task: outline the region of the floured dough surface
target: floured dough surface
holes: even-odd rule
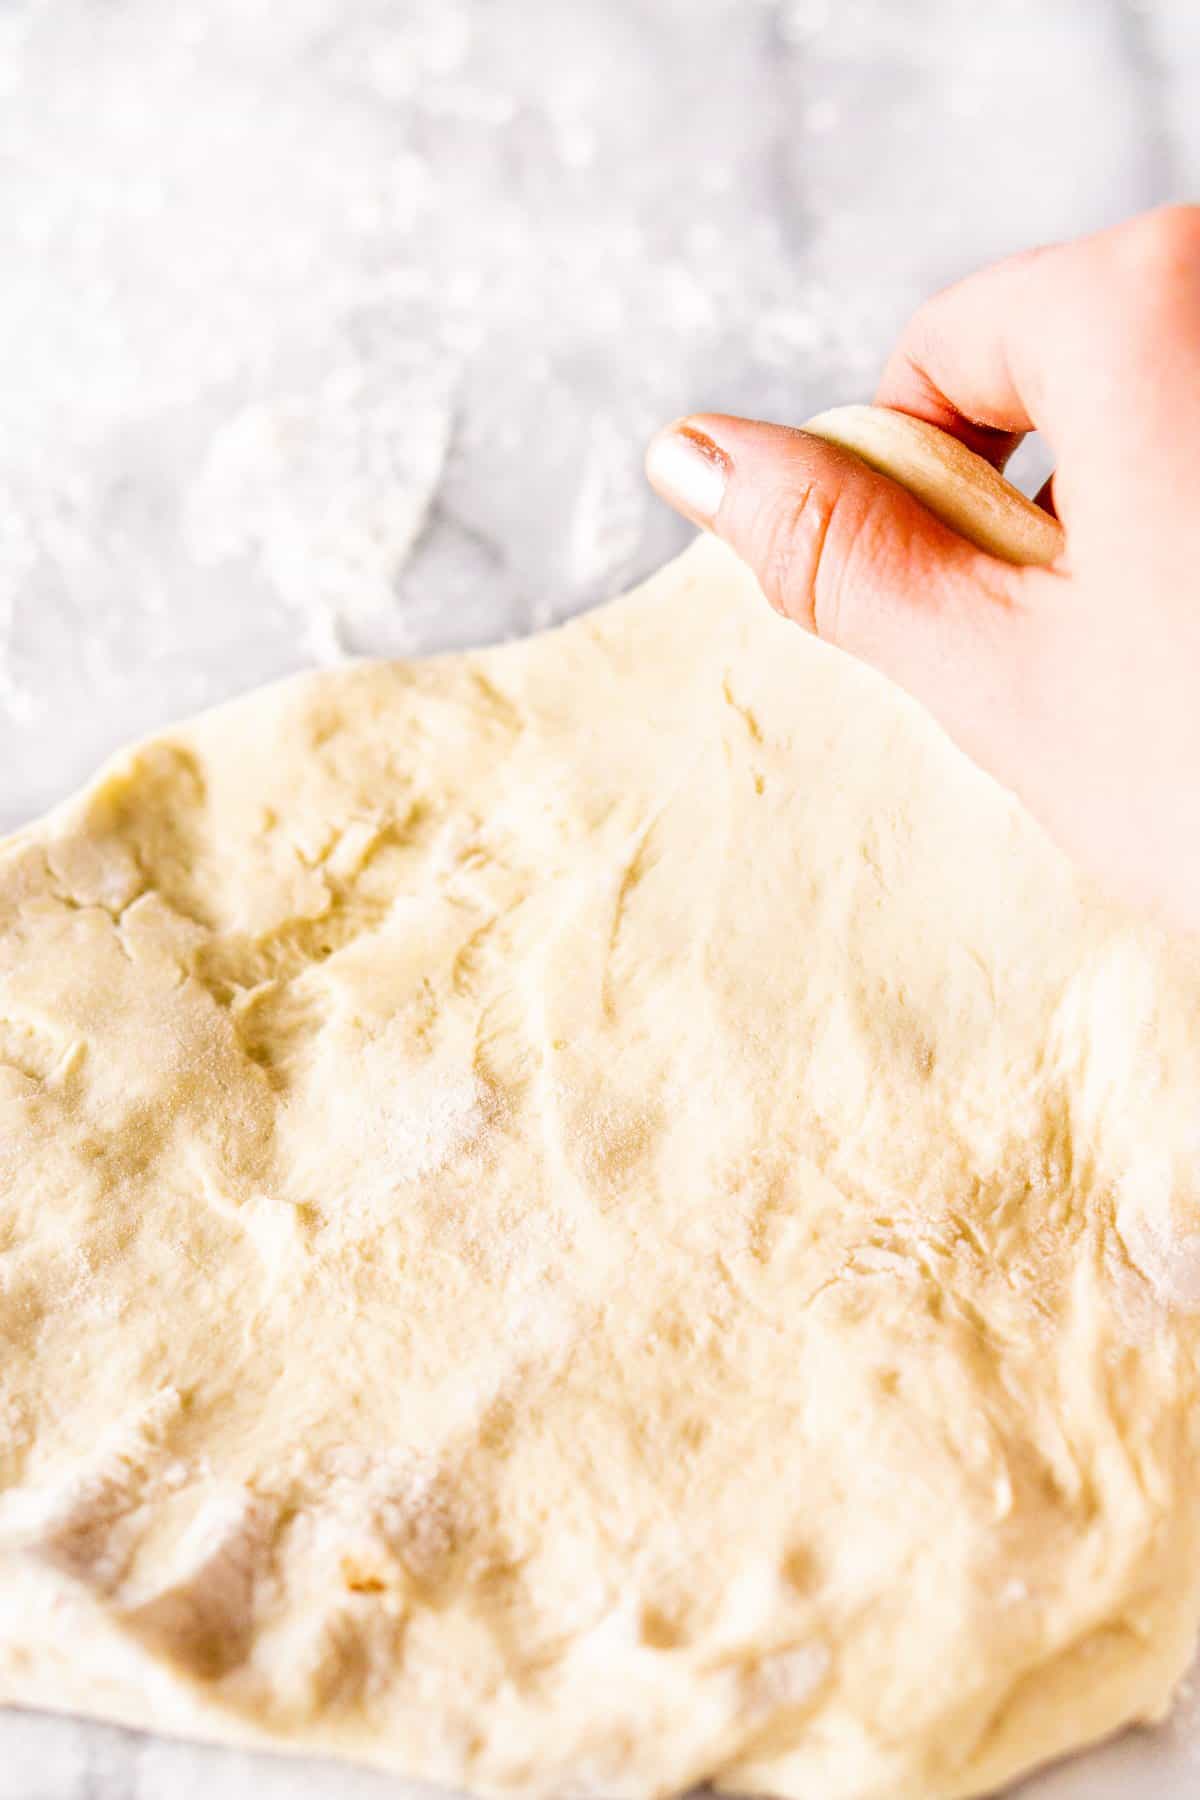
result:
[[[0,1695],[188,1732],[336,1751],[458,1786],[552,1795],[647,1796],[702,1782],[811,1800],[942,1800],[986,1791],[1031,1762],[1162,1709],[1189,1654],[1200,1602],[1196,1423],[1200,974],[1194,952],[1103,908],[1008,797],[968,766],[908,701],[771,615],[728,552],[705,540],[638,593],[546,637],[476,655],[315,675],[248,698],[118,758],[86,792],[0,851]]]

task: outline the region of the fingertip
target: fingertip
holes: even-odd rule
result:
[[[706,528],[711,527],[722,506],[731,470],[729,456],[693,417],[684,417],[661,429],[651,440],[645,455],[645,470],[651,485],[659,495],[694,523]]]

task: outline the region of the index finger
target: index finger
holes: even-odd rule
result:
[[[1179,430],[1181,409],[1193,407],[1200,428],[1196,375],[1200,318],[1200,207],[1167,207],[1092,236],[1009,258],[941,292],[917,311],[886,366],[875,402],[936,423],[1000,468],[1023,432],[1040,428],[1061,458],[1090,448],[1105,429],[1119,434],[1130,456],[1161,441],[1164,429]]]

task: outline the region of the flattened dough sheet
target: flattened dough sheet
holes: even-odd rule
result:
[[[771,614],[731,554],[705,539],[636,593],[545,637],[477,654],[312,675],[249,697],[119,756],[83,794],[0,849],[0,1695],[197,1735],[331,1751],[454,1785],[515,1794],[650,1796],[701,1782],[814,1800],[954,1800],[1165,1705],[1191,1648],[1200,1602],[1196,1493],[1200,972],[1195,953],[1099,903],[1012,800],[965,762],[911,702]]]

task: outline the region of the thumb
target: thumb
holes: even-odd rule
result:
[[[698,415],[678,422],[657,435],[647,453],[647,474],[658,492],[686,516],[724,540],[752,570],[773,607],[800,625],[878,668],[921,700],[971,754],[1000,774],[1006,759],[1002,750],[1019,707],[1025,585],[1042,571],[1022,569],[979,548],[946,524],[903,487],[850,452],[806,431],[718,415]]]

